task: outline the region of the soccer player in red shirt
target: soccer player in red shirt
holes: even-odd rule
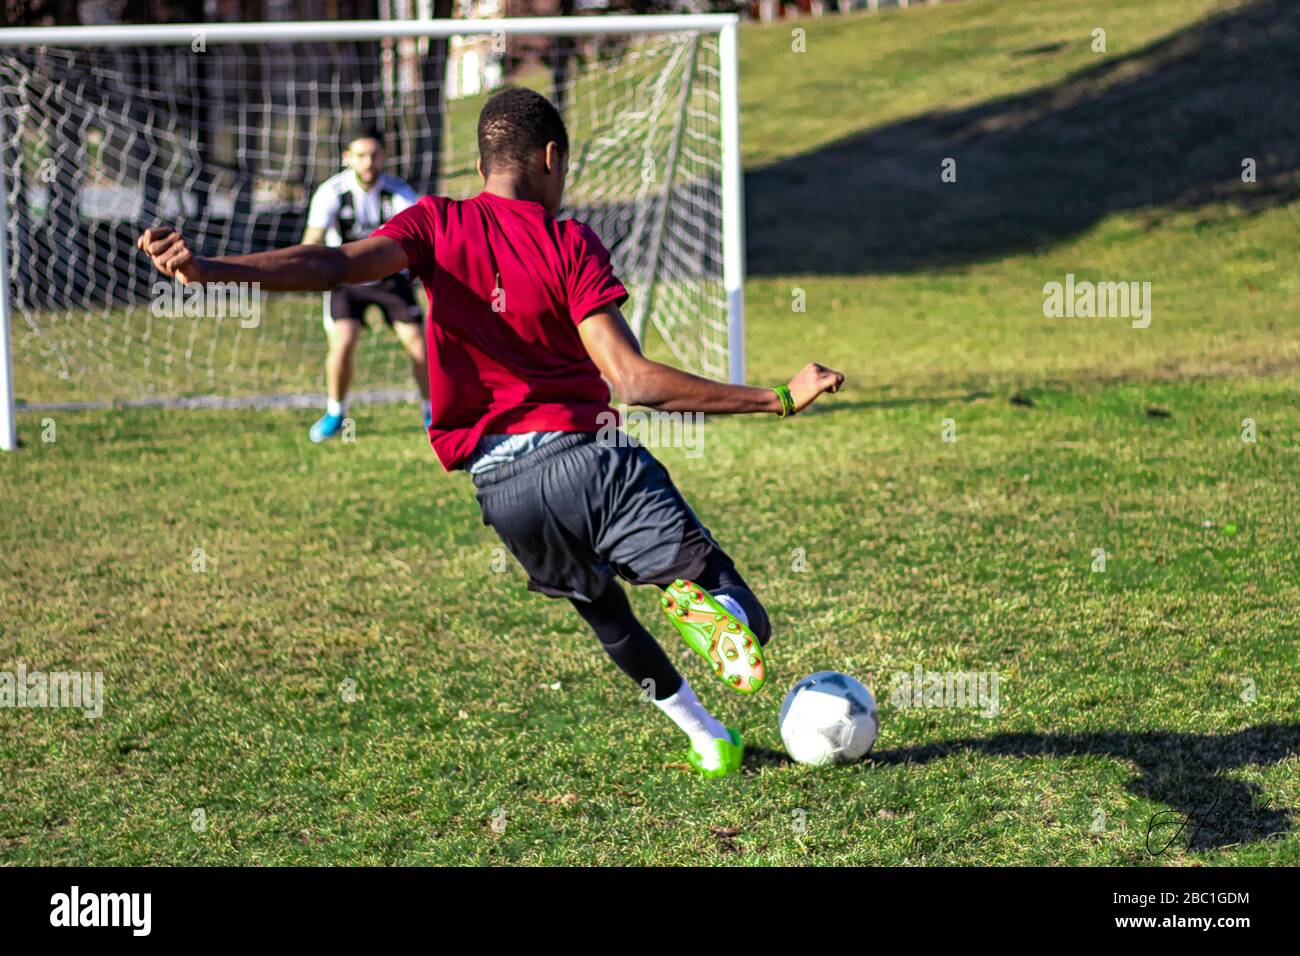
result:
[[[428,195],[365,238],[335,247],[300,245],[246,256],[199,257],[173,229],[150,229],[137,242],[164,274],[189,282],[258,282],[266,290],[320,291],[381,278],[408,269],[420,278],[431,299],[426,331],[432,411],[429,442],[446,470],[469,470],[484,518],[527,571],[531,590],[570,600],[612,658],[690,738],[689,762],[708,778],[738,772],[744,750],[740,735],[710,714],[634,614],[616,577],[665,589],[660,604],[689,646],[702,655],[725,684],[742,693],[755,693],[765,681],[763,649],[771,634],[766,612],[728,557],[680,495],[663,466],[637,442],[601,440],[613,386],[624,402],[667,412],[795,414],[843,383],[843,375],[813,362],[777,389],[715,382],[645,358],[620,309],[628,294],[611,269],[609,253],[592,230],[575,220],[558,220],[570,148],[562,118],[549,101],[529,89],[508,89],[491,96],[479,116],[478,135],[483,192],[462,202]]]

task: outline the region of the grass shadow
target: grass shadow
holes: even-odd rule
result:
[[[1069,734],[1002,734],[986,738],[968,738],[917,747],[873,752],[870,759],[879,764],[923,764],[964,751],[1004,757],[1101,756],[1127,760],[1138,766],[1139,775],[1126,786],[1129,792],[1171,808],[1154,815],[1147,839],[1148,850],[1155,856],[1174,839],[1185,837],[1187,850],[1200,851],[1263,840],[1293,830],[1294,811],[1255,803],[1261,792],[1257,785],[1225,777],[1222,771],[1277,763],[1300,754],[1300,724],[1266,724],[1223,735],[1198,734],[1157,731],[1135,733],[1111,732]]]
[[[746,178],[748,266],[752,275],[895,273],[964,264],[1034,250],[1075,236],[1106,216],[1122,211],[1153,210],[1187,209],[1229,199],[1248,215],[1300,198],[1300,33],[1300,3],[1264,0],[1204,20],[1164,40],[1072,75],[1057,84],[954,112],[936,111],[879,129],[862,132],[825,147],[751,172]],[[1257,183],[1242,183],[1243,159],[1257,161]],[[956,160],[956,182],[941,182],[941,161]]]

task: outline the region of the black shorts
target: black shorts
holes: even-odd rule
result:
[[[711,555],[722,550],[679,493],[666,470],[644,446],[628,447],[596,440],[598,433],[571,433],[474,478],[484,523],[492,527],[528,574],[528,588],[550,596],[592,601],[599,597],[615,575],[636,584],[669,584],[676,578],[698,578]]]
[[[327,293],[329,314],[333,320],[351,319],[363,322],[367,306],[376,305],[380,307],[388,324],[423,322],[422,310],[416,301],[410,280],[405,275],[395,274],[372,284],[341,286]]]

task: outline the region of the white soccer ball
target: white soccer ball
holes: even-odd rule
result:
[[[785,698],[780,711],[779,725],[782,738],[789,755],[799,763],[818,765],[853,762],[864,756],[875,743],[879,725],[876,704],[869,690],[861,683],[848,675],[833,671],[821,671],[808,676],[796,683]]]

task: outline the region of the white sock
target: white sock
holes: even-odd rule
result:
[[[721,593],[713,593],[713,597],[729,612],[734,616],[743,624],[748,627],[750,623],[746,613],[741,605],[729,594],[723,592]]]
[[[422,411],[426,417],[428,416],[431,410],[431,402],[428,400],[424,400],[422,403]]]
[[[327,400],[327,404],[326,413],[330,415],[343,416],[346,414],[346,400],[338,401],[331,398]]]
[[[683,678],[682,685],[674,695],[662,700],[656,700],[655,704],[690,738],[692,745],[698,749],[715,739],[732,740],[724,725],[710,714],[698,699],[687,681]]]

